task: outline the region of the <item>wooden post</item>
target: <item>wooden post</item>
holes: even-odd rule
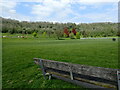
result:
[[[52,76],[53,75],[49,74],[48,79],[51,80]]]
[[[73,74],[72,69],[70,64],[70,77],[72,81],[73,79]]]
[[[120,90],[120,71],[117,71],[117,75],[118,83],[118,90]]]
[[[46,75],[44,74],[46,74],[45,69],[43,65],[43,62],[40,58],[39,60],[41,61],[39,62],[41,67],[44,78],[45,79],[46,79]]]

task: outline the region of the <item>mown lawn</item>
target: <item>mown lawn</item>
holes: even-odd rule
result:
[[[21,39],[15,38],[4,38],[3,41],[3,47],[2,52],[3,52],[2,56],[3,62],[2,60],[3,70],[3,88],[80,88],[82,87],[78,86],[65,82],[61,80],[56,79],[48,80],[44,80],[41,71],[38,70],[38,66],[34,64],[33,59],[34,57],[40,58],[54,60],[73,63],[89,65],[102,67],[113,68],[118,68],[118,41],[113,42],[111,39],[97,40],[40,40],[39,38],[33,39],[27,39],[19,38]]]

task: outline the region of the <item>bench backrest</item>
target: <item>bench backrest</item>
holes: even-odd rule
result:
[[[61,62],[50,60],[41,59],[42,61],[44,66],[45,67],[46,67],[59,70],[66,71],[66,72],[73,71],[71,72],[84,75],[93,76],[91,77],[96,77],[112,81],[117,82],[117,71],[118,69],[105,68],[101,67],[90,66],[77,64],[73,64],[64,62]],[[39,62],[40,59],[36,58],[34,58],[35,61],[38,65],[40,61]]]

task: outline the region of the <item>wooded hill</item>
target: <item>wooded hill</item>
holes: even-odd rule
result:
[[[2,33],[10,33],[12,34],[17,33],[32,34],[34,32],[41,34],[43,34],[45,31],[47,35],[50,35],[55,33],[59,35],[60,37],[64,36],[64,29],[67,28],[69,32],[70,31],[74,28],[77,32],[80,32],[83,37],[97,37],[101,36],[102,37],[112,36],[116,36],[120,35],[118,33],[118,24],[116,23],[107,22],[103,23],[82,23],[78,24],[72,23],[61,23],[45,22],[32,22],[22,21],[22,22],[15,20],[10,19],[6,19],[1,17],[2,21],[2,25],[1,23],[2,29]]]

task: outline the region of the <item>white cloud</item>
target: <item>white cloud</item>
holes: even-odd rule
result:
[[[30,17],[26,16],[25,16],[21,14],[16,13],[16,8],[15,10],[16,6],[20,3],[14,2],[0,2],[0,7],[1,5],[0,9],[2,10],[0,17],[1,16],[5,18],[9,18],[14,19],[21,21],[25,20],[30,21]]]
[[[26,7],[27,7],[31,6],[28,4],[23,5]]]
[[[36,21],[43,21],[64,22],[84,22],[91,21],[89,22],[106,21],[117,21],[117,14],[113,12],[117,12],[117,4],[118,0],[86,0],[35,0],[37,1],[29,0],[24,0],[19,1],[15,0],[16,2],[12,2],[13,0],[10,1],[1,3],[0,2],[0,6],[2,6],[2,15],[3,17],[16,19],[21,21],[25,20],[26,21],[31,21],[29,20]],[[75,6],[73,6],[70,4],[78,3],[82,5],[82,6],[79,7],[80,10],[86,10],[88,9],[87,5],[91,5],[91,7],[95,8],[99,8],[107,2],[115,2],[115,3],[112,9],[107,9],[105,13],[86,13],[88,14],[77,13],[71,8]],[[15,9],[18,3],[19,2],[41,2],[39,3],[32,3],[35,4],[30,7],[32,7],[31,14],[35,15],[33,16],[35,17],[30,16],[27,16],[17,13],[16,9]],[[25,4],[25,5],[28,9],[30,5],[29,4]],[[69,16],[72,15],[76,17],[72,18]]]
[[[115,8],[116,8],[117,2],[120,0],[44,0],[41,2],[42,4],[33,5],[32,11],[31,13],[37,16],[34,18],[38,20],[48,21],[52,21],[65,22],[78,22],[76,21],[81,22],[83,21],[88,22],[86,21],[91,22],[98,22],[111,21],[115,21],[113,22],[117,21],[117,14],[115,15],[112,13],[117,12]],[[74,6],[71,6],[71,4],[75,4],[78,3],[82,5],[82,6],[79,7],[80,10],[86,10],[88,9],[87,5],[89,5],[93,8],[102,8],[100,7],[106,4],[106,3],[110,3],[108,2],[113,2],[116,4],[113,6],[113,10],[109,10],[109,9],[105,12],[107,13],[92,13],[82,14],[74,12],[75,11],[70,8]],[[75,17],[73,18],[69,17],[70,15],[74,15]]]
[[[83,10],[86,9],[86,6],[81,6],[79,9]]]
[[[9,13],[16,13],[16,10],[11,10],[13,9],[9,10]]]
[[[71,0],[74,2],[78,2],[87,4],[91,4],[103,2],[105,3],[106,2],[119,2],[119,0]]]
[[[75,3],[73,2],[119,2],[119,0],[63,0],[63,1]],[[43,2],[45,0],[3,0],[5,3],[5,1],[8,2]],[[58,1],[60,0],[57,0]],[[54,0],[54,1],[55,1],[55,0]]]
[[[8,18],[17,20],[22,21],[30,21],[30,18],[32,17],[22,15],[20,14],[11,14],[8,16],[9,15],[6,15],[10,13],[6,13],[7,14],[3,16],[4,18]]]
[[[54,17],[55,18],[58,20],[59,18],[59,20],[64,18],[65,19],[68,15],[69,14],[73,13],[72,12],[70,2],[69,0],[63,0],[59,1],[55,0],[44,0],[42,3],[42,4],[33,5],[32,10],[32,12],[31,13],[35,15],[37,15],[35,16],[40,18],[38,19],[47,19],[48,18],[49,19]]]
[[[16,12],[15,8],[17,3],[15,2],[0,2],[0,7],[1,5],[0,9],[2,10],[1,16],[5,17],[3,16],[5,16],[9,17],[11,14],[15,14]],[[6,16],[6,14],[7,14],[7,15]]]
[[[14,9],[16,6],[16,2],[0,2],[0,6],[2,7],[0,7],[2,10],[2,12],[11,12],[11,10],[15,12],[15,9]]]
[[[99,12],[101,13],[97,12],[93,12],[84,14],[80,13],[82,14],[76,13],[75,12],[75,17],[71,19],[71,21],[75,22],[73,21],[84,22],[117,22],[118,20],[118,10],[117,5],[115,2],[112,6],[111,4],[111,8],[106,8],[105,7],[104,12]]]

